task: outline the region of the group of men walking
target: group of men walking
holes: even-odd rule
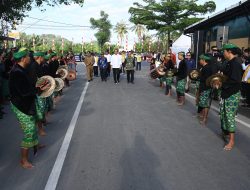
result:
[[[109,77],[112,70],[114,83],[117,84],[120,82],[120,74],[124,72],[126,72],[127,76],[127,83],[135,84],[134,83],[134,78],[135,66],[137,70],[141,70],[141,63],[142,59],[141,55],[137,55],[135,56],[132,51],[119,53],[119,49],[115,49],[114,54],[112,55],[111,56],[107,50],[106,54],[102,53],[98,56],[97,54],[92,54],[88,52],[84,60],[84,63],[86,67],[86,72],[88,82],[92,81],[94,76],[98,77],[98,67],[100,72],[101,80],[106,82],[107,81],[107,77]]]

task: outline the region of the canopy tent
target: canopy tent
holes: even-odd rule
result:
[[[183,34],[173,43],[171,50],[172,48],[172,52],[176,53],[176,54],[181,51],[184,51],[185,53],[189,51],[191,48],[191,37],[187,36]]]

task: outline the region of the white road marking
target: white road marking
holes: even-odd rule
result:
[[[68,150],[72,137],[76,124],[82,105],[89,85],[89,82],[86,82],[86,84],[78,102],[77,106],[71,121],[65,136],[61,147],[60,149],[54,165],[49,177],[47,183],[45,187],[45,190],[54,190],[56,189],[60,174],[66,157]]]

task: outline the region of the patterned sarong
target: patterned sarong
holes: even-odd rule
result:
[[[177,83],[176,91],[182,95],[185,95],[185,89],[186,79],[181,79],[183,80],[178,80]]]
[[[37,113],[36,117],[37,121],[39,121],[43,120],[45,116],[46,104],[46,99],[44,98],[40,98],[42,97],[37,96],[36,101],[36,113]]]
[[[21,147],[24,148],[31,148],[37,145],[38,145],[38,137],[36,124],[36,120],[35,116],[33,116],[27,115],[23,113],[17,108],[12,104],[11,103],[11,108],[12,110],[15,114],[21,126],[22,131],[23,129],[24,136],[21,143]]]
[[[210,99],[211,89],[207,89],[209,90],[204,90],[204,91],[200,93],[199,102],[199,106],[202,108],[209,108],[210,106]]]
[[[239,105],[240,97],[240,92],[239,92],[235,94],[230,96],[230,97],[226,99],[222,99],[220,105],[220,111],[221,127],[223,131],[227,132],[234,133],[236,128],[235,116]]]
[[[166,77],[166,78],[165,82],[166,80],[166,85],[171,86],[173,82],[173,77]]]

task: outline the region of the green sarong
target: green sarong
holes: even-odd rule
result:
[[[239,92],[235,94],[230,96],[230,97],[226,99],[222,99],[220,105],[220,113],[221,127],[224,132],[227,132],[234,133],[236,128],[235,116],[239,105],[240,97],[240,92]]]
[[[182,95],[186,94],[185,93],[185,91],[186,79],[181,79],[183,80],[178,80],[177,83],[176,91]]]
[[[15,114],[21,126],[22,131],[23,129],[24,136],[22,140],[21,147],[24,148],[31,148],[37,145],[38,145],[38,137],[36,124],[36,120],[35,116],[33,116],[27,115],[23,113],[17,108],[12,104],[11,103],[11,108],[12,110]]]
[[[37,96],[36,101],[36,115],[37,113],[36,117],[37,121],[39,121],[43,120],[45,116],[46,104],[46,99],[44,98],[40,98],[42,97]]]
[[[211,89],[207,89],[209,90],[206,90],[200,93],[199,102],[199,106],[202,108],[209,108],[210,106],[210,99]]]
[[[173,82],[173,77],[166,77],[166,85],[171,86]]]
[[[166,81],[166,77],[164,76],[159,78],[161,84],[162,83]]]

